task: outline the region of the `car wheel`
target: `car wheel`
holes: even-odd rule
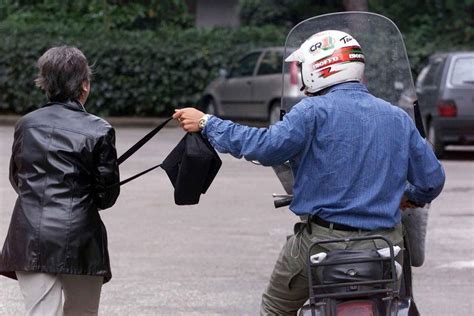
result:
[[[269,125],[273,125],[274,124],[280,120],[280,106],[279,102],[275,101],[271,104],[269,111],[269,120],[268,118]]]
[[[428,135],[428,141],[432,144],[433,148],[434,151],[437,157],[440,158],[444,155],[445,151],[445,147],[444,145],[439,138],[438,134],[434,126],[432,125],[435,125],[431,123],[429,124]]]
[[[206,101],[204,108],[204,112],[207,114],[216,115],[217,117],[218,113],[217,109],[214,99],[210,98]]]

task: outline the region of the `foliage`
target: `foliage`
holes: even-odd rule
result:
[[[41,1],[25,0],[7,0],[0,3],[0,20],[7,20],[16,24],[28,25],[42,23],[55,23],[74,24],[74,28],[86,29],[91,25],[101,24],[105,29],[122,29],[126,30],[149,29],[155,29],[164,25],[171,25],[179,27],[192,27],[192,18],[184,1],[178,0],[119,1],[93,0],[45,0]]]
[[[217,76],[219,68],[227,66],[243,53],[258,46],[279,45],[283,43],[283,32],[275,27],[228,29],[222,28],[208,29],[182,28],[162,26],[157,31],[145,30],[140,31],[117,29],[106,31],[98,26],[90,25],[88,29],[73,24],[65,26],[61,23],[52,23],[24,24],[9,20],[0,23],[0,35],[4,41],[0,49],[0,111],[22,113],[26,112],[46,102],[45,98],[39,89],[35,88],[33,81],[36,71],[34,65],[39,56],[52,46],[65,45],[75,45],[83,51],[94,66],[94,76],[92,84],[92,92],[87,104],[89,111],[102,115],[161,115],[171,113],[173,108],[192,105],[197,103],[206,85]]]
[[[195,29],[184,0],[67,0],[63,1],[47,0],[5,0],[0,3],[0,34],[3,44],[0,48],[0,112],[26,113],[46,102],[43,92],[34,87],[33,80],[36,74],[35,62],[49,47],[61,45],[73,45],[81,49],[95,67],[91,94],[87,103],[88,110],[101,115],[160,115],[172,113],[172,108],[197,104],[206,85],[217,76],[219,68],[228,66],[240,55],[256,46],[279,45],[283,43],[283,33],[276,27],[246,27],[239,29]]]
[[[369,11],[379,13],[392,19],[399,27],[405,38],[407,49],[414,73],[418,73],[429,55],[435,52],[442,51],[474,49],[474,20],[472,14],[474,10],[474,0],[428,0],[394,1],[367,0]],[[285,26],[288,31],[292,27],[299,22],[309,17],[337,11],[344,11],[348,1],[337,0],[333,1],[317,0],[240,0],[241,20],[244,25],[263,25],[268,24]]]
[[[293,0],[240,0],[240,16],[242,24],[247,25],[263,25],[267,24],[282,25],[289,29],[301,21],[307,18],[318,15],[338,11],[343,11],[344,8],[341,0]]]
[[[429,56],[435,52],[474,49],[474,20],[471,13],[474,12],[474,0],[419,0],[390,2],[386,1],[369,0],[369,10],[385,15],[390,18],[399,26],[400,30],[404,36],[410,60],[415,73],[419,72]]]
[[[10,112],[24,113],[46,102],[42,92],[34,87],[35,61],[50,47],[60,45],[74,45],[82,49],[95,69],[91,95],[87,105],[92,112],[104,115],[157,115],[168,114],[176,107],[196,104],[206,84],[216,77],[219,68],[229,66],[238,56],[257,46],[282,45],[289,29],[302,20],[312,16],[343,10],[347,6],[348,0],[240,0],[240,8],[242,27],[238,29],[195,29],[185,1],[179,0],[0,0],[0,34],[2,41],[0,48],[0,113]],[[429,54],[439,51],[474,49],[474,22],[471,15],[474,10],[474,0],[429,0],[393,1],[367,0],[369,10],[389,17],[399,26],[404,37],[414,73],[418,73]]]

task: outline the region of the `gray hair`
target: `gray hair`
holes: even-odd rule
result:
[[[45,91],[49,100],[52,101],[63,102],[69,100],[77,100],[83,92],[82,86],[83,82],[89,82],[92,74],[91,69],[84,54],[80,50],[75,47],[65,46],[49,48],[37,61],[37,67],[39,71],[38,75],[35,81],[36,86]]]

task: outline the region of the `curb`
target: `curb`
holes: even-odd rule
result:
[[[106,117],[105,120],[109,122],[112,126],[117,127],[153,127],[158,125],[162,123],[167,118],[155,117]],[[0,126],[14,126],[21,117],[20,115],[0,115]],[[172,120],[164,127],[178,127],[178,121]]]
[[[105,117],[104,119],[108,122],[114,127],[127,127],[131,128],[136,127],[156,127],[168,118],[160,117]],[[16,123],[22,116],[18,115],[0,115],[0,126],[14,126]],[[234,122],[245,125],[249,126],[258,127],[265,127],[267,126],[266,122],[255,121],[251,120],[235,120]],[[177,120],[171,120],[164,128],[175,128],[179,126]]]
[[[115,127],[155,127],[164,122],[168,118],[160,117],[105,117],[104,119],[108,122]],[[177,120],[171,120],[164,128],[173,128],[179,126]]]
[[[0,115],[0,126],[11,126],[15,125],[15,124],[21,116],[15,115]]]

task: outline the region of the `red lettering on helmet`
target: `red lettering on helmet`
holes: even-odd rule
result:
[[[332,55],[319,60],[315,61],[312,65],[313,70],[317,70],[329,66],[340,63],[351,62],[360,62],[364,63],[364,56],[359,46],[351,46],[349,47],[344,47],[340,49],[335,50]]]
[[[319,71],[319,77],[322,78],[326,78],[341,71],[342,70],[331,71],[331,67],[327,67]]]
[[[312,66],[314,70],[317,70],[324,67],[332,65],[338,62],[340,58],[338,57],[340,56],[331,56],[317,61],[313,63],[313,66]]]

